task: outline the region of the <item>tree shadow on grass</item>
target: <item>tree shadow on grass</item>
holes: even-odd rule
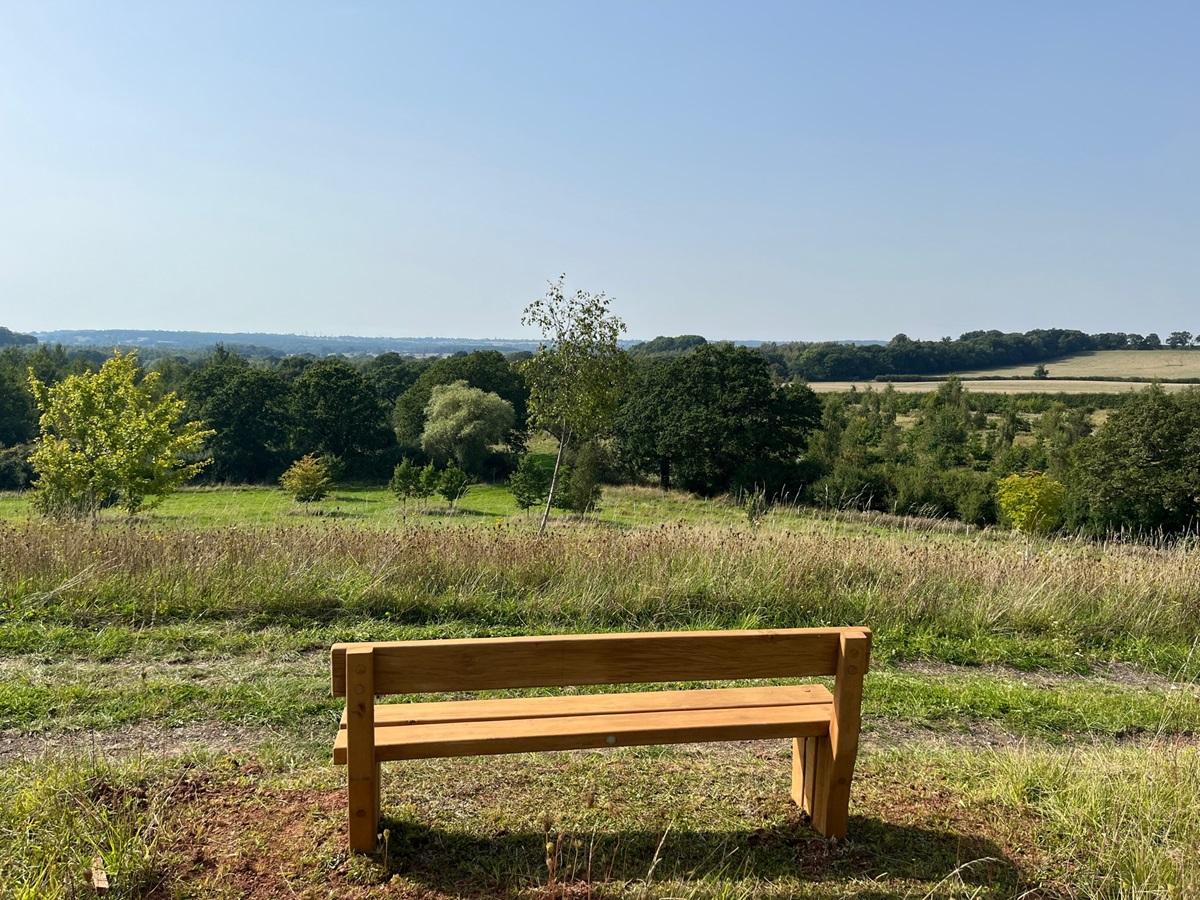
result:
[[[389,832],[387,869],[430,889],[465,896],[490,896],[547,882],[552,857],[559,885],[599,885],[606,882],[739,880],[819,882],[855,879],[880,881],[878,894],[856,892],[856,896],[892,897],[887,881],[955,884],[977,889],[981,895],[1012,896],[1024,881],[1018,865],[995,843],[985,836],[890,823],[863,817],[851,817],[849,841],[829,842],[799,822],[761,829],[705,830],[701,829],[588,831],[582,833],[500,832],[490,835],[430,828],[409,820],[385,819],[383,825]]]
[[[505,514],[475,509],[467,507],[456,506],[452,509],[448,508],[440,508],[421,511],[420,515],[427,518],[446,519],[450,520],[469,517],[503,518]]]
[[[348,511],[335,508],[331,509],[324,508],[302,509],[290,509],[284,514],[291,516],[319,519],[356,519],[365,517],[365,513],[356,511]]]

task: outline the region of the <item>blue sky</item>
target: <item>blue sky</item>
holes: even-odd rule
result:
[[[972,329],[1200,330],[1200,4],[1192,2],[788,3],[153,3],[1,0],[0,13],[0,323],[24,329],[119,327],[393,335],[518,336],[520,309],[559,271],[575,286],[610,292],[635,338],[696,331],[714,337],[777,339],[936,337]]]

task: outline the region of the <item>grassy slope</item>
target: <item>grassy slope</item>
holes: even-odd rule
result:
[[[562,520],[542,542],[502,489],[475,487],[456,516],[424,512],[404,520],[382,491],[345,491],[304,514],[271,490],[185,491],[131,528],[121,522],[65,530],[28,521],[21,499],[0,499],[0,690],[0,881],[33,897],[65,893],[96,854],[104,857],[120,895],[135,896],[157,883],[183,895],[379,892],[414,896],[543,891],[552,873],[570,892],[681,896],[1011,895],[1026,886],[1108,896],[1154,886],[1183,896],[1197,887],[1185,853],[1198,834],[1200,764],[1186,737],[1199,729],[1195,550],[1029,542],[1003,535],[954,535],[780,511],[752,530],[736,508],[638,488],[609,491],[599,523]],[[786,798],[787,750],[777,742],[697,750],[678,748],[436,762],[389,767],[385,803],[393,838],[388,861],[347,860],[342,851],[340,778],[326,760],[338,709],[327,690],[327,646],[338,639],[644,628],[778,626],[857,622],[876,627],[877,651],[866,699],[867,746],[856,790],[854,840],[833,851],[804,828]],[[111,764],[82,748],[145,744],[174,752],[193,740],[210,749],[199,761],[154,754]]]

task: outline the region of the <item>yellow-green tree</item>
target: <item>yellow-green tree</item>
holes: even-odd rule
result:
[[[328,461],[313,454],[308,454],[295,462],[281,475],[280,482],[285,491],[291,494],[296,501],[302,503],[313,502],[323,499],[328,493],[333,484]]]
[[[1062,520],[1066,496],[1066,490],[1063,484],[1043,473],[1009,475],[998,482],[996,488],[996,497],[1001,519],[1015,529],[1027,533],[1046,534],[1058,527]]]
[[[139,381],[136,356],[117,352],[95,372],[71,375],[49,386],[29,370],[29,386],[40,411],[39,434],[30,462],[37,476],[32,503],[42,514],[57,518],[78,518],[95,515],[105,506],[118,505],[131,514],[153,505],[203,468],[208,461],[197,459],[206,438],[214,433],[197,422],[180,423],[185,404],[173,392],[157,398],[157,372],[151,372]]]

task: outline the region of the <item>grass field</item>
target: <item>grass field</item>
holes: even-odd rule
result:
[[[401,505],[388,489],[379,487],[342,487],[316,503],[296,504],[282,491],[269,487],[186,488],[168,497],[161,506],[137,516],[133,523],[155,528],[203,528],[270,525],[305,526],[342,524],[373,528],[505,525],[516,527],[536,525],[541,510],[520,511],[507,487],[474,483],[452,509],[440,496],[422,504]],[[640,488],[628,488],[610,492],[607,502],[588,520],[619,526],[649,525],[664,522],[731,522],[743,519],[740,509],[721,500],[712,501]],[[27,522],[37,518],[21,494],[0,492],[0,521]],[[114,509],[103,512],[104,522],[127,523],[124,513]],[[555,516],[573,521],[575,517],[555,511]]]
[[[610,489],[596,518],[559,520],[544,540],[501,488],[475,487],[455,515],[432,509],[406,516],[380,491],[348,490],[303,513],[274,490],[188,490],[132,523],[107,518],[97,526],[59,527],[30,519],[23,497],[0,501],[0,896],[80,896],[99,856],[117,896],[251,896],[1062,897],[1193,896],[1199,892],[1200,732],[1200,556],[1194,547],[1029,541],[1009,534],[888,525],[885,519],[779,510],[753,529],[736,506],[637,488]],[[327,646],[337,640],[679,628],[779,627],[861,623],[876,629],[875,661],[866,685],[864,749],[853,795],[850,839],[832,846],[810,831],[787,796],[788,748],[785,741],[419,762],[385,766],[386,855],[351,858],[345,853],[343,772],[328,763],[339,707],[328,692]]]
[[[1135,378],[1147,380],[1200,378],[1200,349],[1176,350],[1116,350],[1087,352],[1046,364],[1052,378]],[[960,377],[999,376],[1006,377],[1031,376],[1034,366],[1027,365],[963,372]]]
[[[980,380],[964,376],[962,382],[965,390],[977,393],[1012,394],[1119,394],[1146,389],[1146,382],[1075,380],[1058,377],[1058,372],[1052,369],[1053,378],[1048,380],[1007,378],[995,380]],[[860,391],[869,389],[882,390],[887,386],[887,382],[871,381],[831,381],[827,382],[812,382],[809,386],[818,393],[839,393],[855,389]],[[939,381],[891,382],[896,392],[911,393],[923,393],[936,391]],[[1184,390],[1193,385],[1181,384],[1162,384],[1163,388],[1168,391]]]

